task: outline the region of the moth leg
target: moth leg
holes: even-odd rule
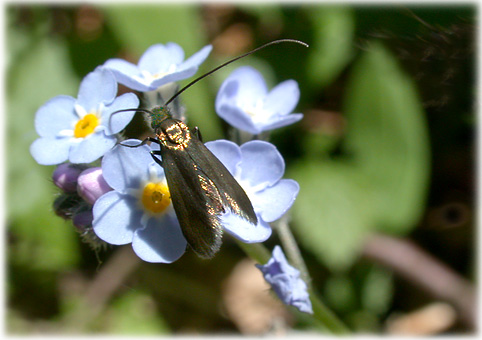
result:
[[[161,155],[161,151],[159,150],[154,150],[150,152],[151,156],[157,164],[158,164],[162,167],[163,167],[163,163],[161,159],[158,158],[154,155]]]
[[[157,138],[151,137],[147,137],[140,143],[136,145],[128,145],[121,143],[118,144],[127,147],[134,148],[139,147],[146,144],[148,142],[153,142],[160,145],[161,144],[159,140]]]
[[[200,131],[198,127],[194,127],[193,132],[200,141],[203,142],[202,140],[202,136]]]

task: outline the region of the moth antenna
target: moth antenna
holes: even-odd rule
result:
[[[256,52],[262,49],[271,45],[286,42],[290,42],[299,44],[309,48],[309,45],[301,41],[293,39],[280,39],[278,40],[274,40],[252,50],[234,58],[218,66],[190,82],[170,98],[164,105],[165,106],[169,105],[169,104],[183,92],[190,87],[199,81],[215,72],[220,69],[238,60]]]
[[[109,118],[109,128],[111,128],[112,116],[117,113],[124,112],[132,111],[141,112],[149,114],[152,114],[152,111],[146,109],[140,108],[130,108],[128,109],[123,109],[112,112],[110,117]]]

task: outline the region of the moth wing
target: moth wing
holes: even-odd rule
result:
[[[186,149],[193,161],[214,184],[217,188],[222,198],[223,206],[252,224],[257,225],[257,217],[250,200],[244,190],[232,175],[217,157],[196,137],[192,134],[191,145]]]
[[[172,202],[184,236],[191,247],[200,257],[207,258],[212,258],[216,252],[220,249],[222,242],[222,229],[219,217],[224,211],[222,199],[216,186],[210,178],[194,163],[187,152],[179,150],[170,150],[166,148],[161,149],[162,162],[170,193]]]

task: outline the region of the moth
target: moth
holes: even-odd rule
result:
[[[270,45],[282,42],[293,42],[308,46],[302,42],[290,39],[281,39],[266,44],[233,59],[217,67],[192,81],[176,93],[162,106],[156,107],[150,110],[140,108],[120,110],[116,112],[135,111],[147,113],[151,119],[151,126],[154,131],[155,137],[148,137],[138,145],[123,145],[129,147],[137,147],[148,142],[159,144],[160,149],[151,151],[151,155],[156,163],[163,167],[167,181],[173,206],[180,224],[181,230],[189,245],[198,256],[209,259],[215,255],[221,247],[223,231],[221,218],[224,213],[231,212],[255,226],[258,222],[257,216],[249,199],[244,190],[222,163],[204,144],[198,128],[191,130],[180,120],[172,118],[168,105],[185,90],[200,80],[228,64]]]

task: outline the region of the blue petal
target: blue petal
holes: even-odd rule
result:
[[[241,146],[242,162],[240,165],[241,169],[241,180],[248,182],[252,188],[254,186],[257,190],[261,190],[276,183],[283,176],[285,167],[284,159],[274,145],[264,141],[255,140],[246,143]]]
[[[141,259],[148,262],[161,263],[170,263],[175,261],[182,256],[186,249],[187,243],[182,233],[177,219],[173,216],[166,214],[162,220],[151,218],[147,224],[146,228],[137,230],[135,233],[132,244],[135,252]]]
[[[197,69],[199,65],[203,63],[210,53],[212,49],[212,45],[209,45],[205,46],[199,51],[194,54],[190,57],[183,63],[179,66],[179,69],[187,69],[193,67]]]
[[[272,258],[273,262],[277,263],[278,267],[280,268],[282,273],[285,273],[292,277],[294,277],[298,278],[300,275],[300,271],[294,267],[290,265],[287,259],[280,246],[279,247],[278,245],[274,247],[272,254]],[[272,275],[276,274],[271,271]]]
[[[258,215],[258,224],[254,225],[237,215],[231,212],[228,212],[221,216],[221,222],[225,230],[240,240],[246,243],[253,243],[264,242],[271,236],[272,230],[268,223],[264,222]]]
[[[109,59],[103,66],[107,68],[112,71],[117,81],[118,82],[134,90],[144,92],[150,90],[150,84],[144,79],[139,70],[137,66],[131,63],[121,59]]]
[[[262,271],[265,279],[272,287],[272,288],[278,296],[285,304],[294,306],[303,312],[309,313],[313,313],[312,308],[311,301],[310,301],[306,283],[300,278],[300,272],[289,264],[284,254],[279,246],[276,246],[273,251],[272,256],[266,265],[256,265],[256,267]]]
[[[170,64],[174,64],[178,65],[182,63],[184,59],[184,52],[182,48],[176,43],[172,42],[168,42],[165,46],[167,50],[168,54],[168,58],[167,59],[169,63]]]
[[[236,169],[238,164],[241,160],[241,152],[239,146],[233,142],[226,140],[218,140],[209,142],[205,143],[205,145],[223,164],[230,172],[234,176],[236,173]]]
[[[100,132],[94,133],[85,138],[79,143],[73,143],[70,150],[69,157],[70,162],[75,164],[82,163],[90,163],[100,158],[116,144],[116,138],[113,136],[106,136],[101,130]]]
[[[285,115],[292,112],[296,106],[299,100],[300,94],[299,88],[297,82],[293,80],[288,80],[279,84],[271,90],[266,99],[264,105],[264,109],[280,115]]]
[[[285,126],[295,123],[303,118],[303,114],[299,113],[294,113],[289,115],[272,117],[269,123],[262,126],[262,131],[266,131]]]
[[[139,99],[135,94],[131,93],[127,93],[116,98],[112,104],[104,109],[102,113],[102,122],[101,124],[107,128],[106,133],[107,135],[111,135],[119,132],[125,128],[136,114],[135,110],[123,112],[119,112],[112,115],[112,113],[118,110],[127,109],[136,109],[139,105]]]
[[[286,213],[290,209],[294,202],[299,191],[299,186],[296,181],[289,179],[282,179],[274,185],[252,195],[251,200],[254,208],[266,222],[272,222],[278,219]]]
[[[307,285],[302,279],[298,279],[293,290],[291,298],[291,302],[290,304],[298,309],[302,312],[313,314],[312,306],[307,289]]]
[[[38,134],[42,137],[55,137],[59,131],[66,129],[72,130],[74,128],[75,124],[79,118],[74,110],[75,98],[69,96],[61,95],[62,96],[57,96],[51,99],[39,108],[35,116],[35,127]]]
[[[108,69],[117,77],[119,73],[121,75],[124,77],[128,77],[139,76],[140,74],[138,67],[134,64],[123,59],[118,58],[114,58],[106,61],[103,65],[103,67]]]
[[[230,102],[238,106],[254,106],[258,100],[262,99],[266,96],[268,91],[263,77],[257,70],[249,66],[244,66],[234,70],[223,83],[218,93],[216,100],[216,106],[219,100],[220,104],[224,104],[224,102]]]
[[[228,104],[224,104],[216,107],[217,114],[229,124],[234,127],[240,130],[246,131],[252,134],[257,134],[261,132],[261,127],[256,124],[254,124],[252,119],[247,113],[236,106]]]
[[[123,192],[128,188],[138,189],[143,181],[149,178],[148,170],[149,166],[153,161],[150,152],[149,146],[145,145],[136,148],[132,148],[120,145],[117,145],[103,157],[102,164],[103,176],[109,186],[118,191]],[[122,144],[133,145],[137,145],[141,143],[141,141],[132,139],[131,140],[123,141]]]
[[[70,138],[64,138],[44,137],[36,140],[31,144],[30,148],[30,152],[32,156],[36,162],[42,165],[52,165],[59,164],[67,160],[68,158],[70,146]]]
[[[110,104],[114,99],[117,93],[117,84],[113,73],[104,67],[98,67],[95,71],[88,74],[82,81],[79,90],[77,101],[77,103],[81,106],[88,112],[98,109],[100,103],[104,103],[106,105]]]
[[[114,191],[110,191],[99,198],[95,203],[93,207],[93,229],[97,236],[108,243],[116,245],[131,243],[133,239],[134,231],[137,229],[142,228],[141,219],[143,212],[137,208],[137,201],[134,197]]]
[[[165,84],[182,80],[190,77],[196,73],[197,69],[197,68],[192,67],[192,68],[181,70],[165,75],[164,77],[153,80],[150,85],[151,90],[154,90]]]
[[[165,45],[159,44],[153,45],[146,50],[146,51],[141,57],[138,63],[139,69],[147,71],[152,74],[155,74],[161,72],[166,72],[172,64],[176,65],[182,62],[184,58],[184,52],[180,46],[174,43],[169,43]]]
[[[272,276],[268,275],[265,276],[266,281],[270,284],[277,295],[286,305],[291,305],[291,297],[293,290],[293,285],[294,283],[292,278],[286,274],[282,273],[277,275]]]

